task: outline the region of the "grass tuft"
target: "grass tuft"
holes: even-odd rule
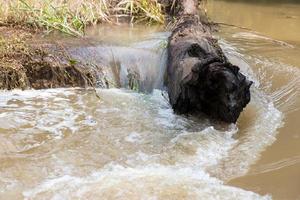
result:
[[[59,7],[54,7],[50,2],[40,9],[34,7],[23,0],[20,0],[21,4],[19,9],[23,11],[27,16],[26,21],[28,24],[44,28],[49,32],[56,30],[60,31],[67,34],[75,36],[82,36],[85,25],[85,23],[78,15],[74,15],[67,7],[65,4]]]
[[[120,1],[117,5],[117,6],[116,10],[121,12],[123,15],[131,17],[131,22],[146,22],[150,24],[157,23],[164,23],[164,16],[162,10],[162,5],[155,0],[120,0]]]
[[[93,25],[102,22],[110,22],[113,16],[122,17],[130,17],[131,21],[137,23],[142,22],[150,24],[157,23],[164,23],[164,16],[162,6],[157,0],[42,0],[44,1],[36,0],[0,0],[0,24],[11,24],[26,25],[32,27],[45,29],[47,32],[58,31],[74,36],[80,36],[84,35],[85,28],[89,25]]]

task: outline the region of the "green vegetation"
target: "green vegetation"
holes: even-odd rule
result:
[[[130,90],[137,91],[139,91],[140,87],[140,78],[138,73],[134,71],[128,70],[128,74],[127,76],[129,83],[128,81],[128,86]]]
[[[121,17],[129,18],[132,23],[146,22],[149,23],[164,23],[164,17],[161,4],[156,1],[158,0],[46,0],[42,1],[38,0],[0,0],[1,7],[0,8],[0,25],[3,24],[27,26],[34,28],[41,28],[49,32],[56,30],[74,36],[83,36],[86,26],[104,22],[114,22],[114,19],[117,19]]]
[[[164,16],[162,12],[162,8],[160,4],[156,1],[142,0],[121,0],[117,5],[117,6],[116,10],[122,12],[124,16],[129,16],[131,17],[131,21],[141,22],[156,23],[164,23]]]

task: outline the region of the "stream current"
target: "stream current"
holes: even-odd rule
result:
[[[165,68],[166,57],[163,47],[169,33],[164,32],[158,27],[123,27],[100,26],[89,31],[89,38],[94,41],[92,45],[81,46],[77,44],[70,48],[70,53],[77,59],[109,66],[112,72],[116,62],[120,66],[119,83],[124,89],[97,89],[98,99],[93,90],[87,90],[78,88],[66,89],[28,90],[0,91],[0,199],[169,199],[229,199],[275,199],[282,196],[267,190],[248,187],[234,181],[249,174],[259,174],[278,169],[278,165],[271,167],[276,161],[270,161],[268,165],[256,165],[262,158],[262,154],[277,140],[280,131],[288,120],[291,113],[298,113],[299,101],[300,71],[294,58],[292,63],[286,61],[288,53],[296,54],[300,52],[300,47],[295,44],[270,37],[260,33],[239,28],[224,27],[216,35],[222,48],[232,63],[240,66],[242,72],[255,82],[251,90],[251,101],[240,117],[236,125],[224,125],[213,122],[204,117],[199,119],[187,116],[179,116],[173,113],[163,86],[163,72]],[[141,77],[144,94],[126,89],[128,82],[128,70],[133,68],[138,71]],[[299,164],[299,155],[288,160]],[[294,133],[295,140],[299,141],[300,133]],[[284,53],[274,55],[276,51]]]

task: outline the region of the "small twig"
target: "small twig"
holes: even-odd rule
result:
[[[250,31],[252,31],[252,29],[245,27],[235,25],[231,24],[229,24],[222,22],[214,22],[214,24],[226,26],[236,27],[237,28],[244,29]]]

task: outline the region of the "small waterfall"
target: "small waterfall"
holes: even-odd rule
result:
[[[153,89],[163,89],[164,83],[164,77],[166,66],[166,51],[165,46],[168,33],[160,33],[160,37],[140,42],[135,43],[129,46],[111,45],[94,45],[69,48],[69,52],[72,57],[80,62],[89,63],[93,65],[101,66],[104,75],[110,84],[109,87],[126,88],[148,93],[153,91]]]

